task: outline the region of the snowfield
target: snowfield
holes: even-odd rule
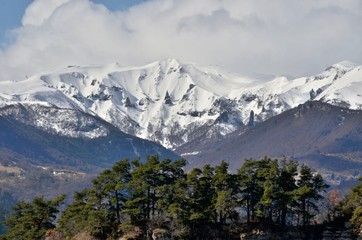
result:
[[[136,136],[158,142],[169,148],[173,148],[206,134],[219,134],[224,135],[232,132],[249,123],[253,112],[252,124],[263,121],[270,117],[297,106],[309,100],[318,100],[340,106],[344,106],[353,109],[362,109],[362,67],[349,62],[343,62],[333,65],[318,75],[293,79],[278,77],[267,81],[234,75],[212,67],[199,67],[194,64],[183,64],[174,59],[165,59],[145,66],[128,68],[115,64],[86,67],[70,66],[64,69],[52,72],[39,74],[19,82],[5,81],[0,81],[0,107],[13,104],[53,106],[60,109],[72,109],[100,117],[125,132]],[[64,116],[64,119],[48,119],[45,112],[35,125],[45,129],[61,133],[69,127],[62,125],[65,119],[70,119],[77,116]],[[96,128],[82,134],[89,137],[103,136],[107,131]],[[68,131],[71,137],[81,133],[72,133]]]

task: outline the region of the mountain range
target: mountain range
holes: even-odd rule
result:
[[[100,118],[112,124],[124,132],[139,137],[157,142],[168,148],[176,148],[207,133],[211,135],[225,135],[234,131],[245,125],[258,123],[299,105],[309,100],[317,100],[352,109],[362,109],[362,74],[361,67],[345,61],[329,67],[323,72],[315,76],[288,79],[284,76],[262,81],[255,79],[233,75],[214,67],[199,67],[194,64],[182,64],[174,59],[166,59],[141,67],[126,68],[116,64],[105,66],[81,67],[73,66],[49,73],[38,74],[22,81],[14,82],[0,82],[0,106],[17,103],[26,104],[42,104],[61,108],[74,109]]]
[[[330,180],[340,181],[332,174],[343,170],[343,177],[359,177],[361,142],[360,128],[362,103],[362,67],[346,61],[331,66],[318,75],[298,78],[276,77],[265,79],[231,74],[217,67],[201,67],[194,64],[181,63],[175,59],[167,59],[139,67],[124,67],[116,63],[105,66],[71,66],[55,71],[37,74],[21,81],[0,81],[0,122],[2,130],[0,134],[0,173],[20,177],[30,167],[47,171],[52,178],[58,173],[66,172],[81,173],[97,172],[124,157],[133,158],[150,154],[156,154],[173,159],[182,157],[188,160],[191,166],[200,166],[206,163],[216,164],[223,159],[228,160],[235,171],[245,158],[257,158],[267,155],[278,157],[283,156],[311,163],[316,169],[322,169]]]

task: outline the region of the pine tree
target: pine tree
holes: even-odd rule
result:
[[[279,214],[278,221],[283,228],[286,224],[287,218],[288,213],[293,214],[292,210],[295,205],[296,207],[296,202],[294,201],[293,196],[294,192],[297,187],[295,178],[296,178],[298,174],[297,171],[298,167],[298,163],[294,161],[287,162],[284,158],[281,162],[280,175],[278,180],[280,188],[278,193],[277,202],[277,206],[279,210]]]
[[[298,188],[294,192],[294,198],[297,202],[299,207],[299,211],[302,217],[302,226],[305,227],[308,225],[310,220],[315,214],[318,210],[316,203],[316,201],[321,199],[324,197],[319,193],[325,190],[329,185],[325,184],[320,174],[316,174],[314,175],[309,167],[305,165],[302,165],[299,175],[299,179],[297,183]]]
[[[265,175],[268,171],[268,167],[270,159],[264,157],[264,159],[256,161],[257,160],[247,159],[237,173],[241,195],[241,201],[243,205],[246,209],[247,215],[247,222],[249,223],[256,220],[257,216],[262,216],[262,211],[260,208],[260,201],[263,195],[263,189],[264,185]]]
[[[362,177],[358,180],[360,181],[357,185],[352,188],[350,194],[346,195],[341,204],[341,208],[345,215],[347,219],[349,219],[356,229],[360,229],[362,225],[362,200],[361,202],[362,196]]]
[[[123,160],[119,161],[111,168],[113,169],[103,171],[93,182],[93,189],[104,199],[108,199],[108,204],[107,209],[115,215],[117,224],[120,224],[121,220],[120,213],[124,203],[127,199],[128,193],[128,189],[127,191],[128,184],[131,179],[130,164],[128,158]]]
[[[156,203],[157,199],[156,192],[156,188],[159,183],[159,175],[161,168],[159,158],[158,156],[148,156],[145,163],[141,163],[139,159],[132,162],[133,171],[131,173],[130,192],[132,199],[125,204],[126,209],[122,212],[129,214],[134,222],[142,219],[146,220],[150,220],[155,216],[156,210]]]
[[[214,222],[216,216],[215,215],[214,199],[216,198],[215,191],[213,185],[214,169],[208,164],[203,167],[203,170],[196,168],[191,171],[187,176],[186,185],[187,183],[187,209],[186,218],[184,222],[190,229],[190,238],[192,239],[205,234],[205,227],[209,224]]]
[[[232,216],[236,213],[235,209],[237,205],[237,198],[238,188],[237,183],[236,176],[228,173],[229,164],[223,161],[219,165],[215,167],[215,174],[213,178],[213,185],[215,189],[216,193],[215,206],[216,213],[218,217],[218,221],[222,224],[224,224],[227,218]]]
[[[170,214],[169,210],[169,206],[175,203],[180,203],[180,198],[181,198],[180,194],[184,196],[181,197],[186,197],[183,193],[184,185],[182,182],[185,183],[186,179],[186,175],[183,170],[183,168],[186,164],[185,160],[171,161],[170,159],[166,159],[160,162],[161,168],[159,179],[160,178],[159,184],[156,188],[158,198],[157,199],[157,210],[161,215],[165,215]],[[174,188],[177,184],[181,189]]]
[[[36,197],[30,202],[26,202],[22,201],[16,204],[13,208],[13,212],[11,216],[4,221],[4,225],[9,228],[5,235],[5,239],[30,240],[43,239],[47,230],[55,228],[54,221],[59,210],[58,209],[65,199],[65,194],[52,200],[45,200],[43,196]]]
[[[77,234],[82,232],[86,229],[92,228],[91,224],[89,224],[88,219],[88,215],[91,210],[90,205],[86,203],[88,203],[89,196],[91,190],[85,189],[80,192],[76,192],[73,197],[73,202],[67,206],[67,207],[62,213],[58,223],[59,225],[58,227],[62,233],[62,236],[67,237],[71,237]]]
[[[145,163],[142,163],[138,160],[132,162],[133,170],[131,174],[130,189],[131,199],[126,202],[124,212],[130,215],[134,223],[141,219],[147,220],[151,220],[158,216],[167,214],[168,208],[174,201],[172,192],[174,191],[173,184],[175,184],[178,179],[186,179],[182,167],[186,165],[184,160],[174,161],[167,159],[160,161],[158,156],[148,156]]]
[[[278,180],[280,176],[280,173],[278,165],[278,160],[276,159],[274,160],[269,160],[268,167],[263,171],[262,175],[265,177],[263,185],[263,194],[260,200],[260,203],[263,207],[264,212],[261,212],[263,218],[266,219],[268,224],[272,224],[273,222],[273,212],[277,212],[276,203],[277,202],[279,198],[280,188]]]
[[[59,222],[60,228],[65,236],[72,237],[79,233],[87,231],[93,236],[102,239],[106,239],[107,237],[117,235],[117,230],[118,226],[121,222],[121,212],[124,204],[128,198],[128,184],[130,180],[130,164],[128,159],[119,161],[109,170],[105,170],[98,175],[92,182],[94,186],[90,189],[86,189],[81,192],[75,193],[73,201],[62,214]]]

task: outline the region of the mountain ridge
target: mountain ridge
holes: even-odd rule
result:
[[[1,184],[0,191],[10,193],[17,199],[30,199],[40,194],[51,198],[63,193],[72,194],[86,186],[101,170],[112,167],[116,161],[127,158],[131,160],[139,158],[143,161],[150,155],[158,155],[162,158],[174,160],[181,159],[178,155],[158,144],[150,141],[138,138],[123,132],[111,124],[96,116],[93,116],[77,110],[60,108],[49,106],[33,104],[27,105],[18,103],[14,105],[8,105],[0,108],[0,180]]]
[[[198,167],[206,163],[217,165],[222,159],[230,163],[230,169],[236,170],[245,159],[260,159],[266,156],[274,158],[285,158],[295,160],[306,164],[323,175],[332,185],[346,184],[348,182],[357,180],[362,174],[362,129],[361,125],[362,117],[362,111],[343,108],[319,101],[309,101],[269,119],[253,127],[239,130],[220,140],[214,139],[210,141],[194,141],[182,146],[175,151],[183,157],[185,152],[190,163],[189,168]]]
[[[139,67],[123,67],[118,64],[111,64],[106,66],[88,67],[69,66],[68,68],[48,73],[39,74],[19,82],[0,82],[0,106],[16,103],[39,104],[75,109],[101,118],[129,134],[160,143],[166,147],[173,149],[202,136],[209,135],[217,135],[224,136],[237,130],[249,124],[256,124],[310,100],[317,100],[354,109],[362,109],[362,76],[361,66],[346,61],[335,64],[329,67],[323,72],[314,76],[291,79],[284,77],[277,77],[265,82],[260,80],[236,75],[211,67],[199,67],[194,64],[184,64],[174,59],[166,59]]]

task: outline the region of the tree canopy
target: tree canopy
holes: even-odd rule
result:
[[[43,196],[35,197],[30,203],[23,201],[16,204],[13,208],[13,212],[11,216],[2,223],[9,228],[5,235],[2,239],[7,239],[11,240],[15,239],[19,240],[44,239],[45,233],[50,229],[55,228],[54,221],[59,211],[58,208],[63,202],[65,198],[65,194],[52,200],[45,200]]]
[[[150,234],[150,230],[158,227],[169,229],[173,239],[206,239],[215,237],[213,233],[215,228],[222,234],[232,235],[230,227],[234,224],[259,224],[270,227],[277,226],[308,226],[318,211],[317,201],[322,200],[322,193],[327,187],[319,173],[313,173],[311,169],[305,165],[300,165],[296,162],[279,159],[264,158],[259,160],[247,159],[235,173],[230,172],[228,162],[222,161],[218,166],[205,165],[202,169],[196,168],[186,173],[184,169],[186,162],[182,160],[174,161],[167,159],[160,160],[158,156],[150,156],[143,162],[139,159],[131,160],[125,159],[117,162],[111,169],[102,171],[92,182],[92,187],[74,194],[73,200],[64,210],[61,214],[58,222],[57,231],[64,239],[70,239],[78,234],[86,233],[97,239],[115,239],[136,229],[141,236],[146,236]],[[16,205],[12,216],[4,222],[9,228],[6,236],[10,239],[41,239],[47,229],[55,228],[54,221],[58,208],[64,197],[49,201],[45,201],[42,197],[34,198],[32,203],[21,202]]]

